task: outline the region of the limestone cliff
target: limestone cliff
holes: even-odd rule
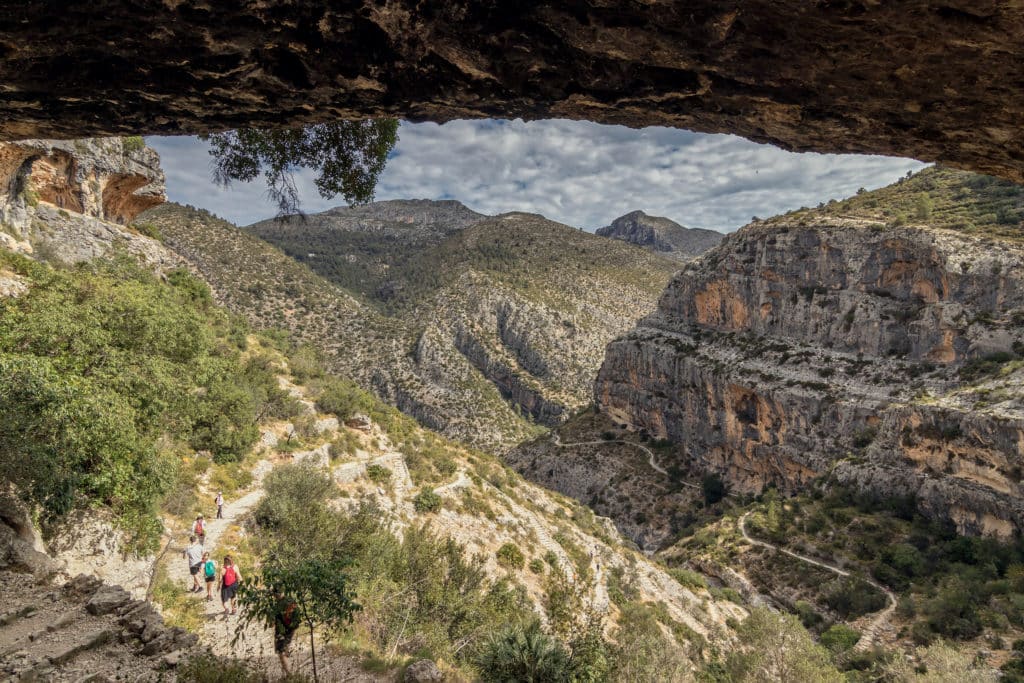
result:
[[[1024,441],[1024,248],[1017,242],[918,225],[897,225],[827,210],[807,210],[747,226],[680,272],[663,295],[655,313],[609,347],[594,389],[598,408],[615,422],[677,443],[676,458],[722,473],[736,491],[758,491],[770,484],[793,491],[817,477],[829,475],[885,496],[915,494],[920,509],[933,517],[952,519],[963,532],[1009,535],[1024,528],[1021,478]],[[931,170],[925,178],[940,180],[947,171]]]
[[[145,146],[141,138],[65,140],[28,140],[12,143],[0,143],[0,247],[31,254],[42,249],[40,256],[68,262],[77,262],[104,255],[118,248],[134,253],[153,265],[172,265],[177,259],[155,240],[127,227],[139,213],[165,201],[164,178],[156,152]]]
[[[596,235],[624,241],[681,261],[686,261],[718,245],[724,236],[716,231],[685,227],[667,218],[648,215],[642,211],[633,211],[616,219],[609,225],[597,230]]]

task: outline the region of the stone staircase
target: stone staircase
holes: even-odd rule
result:
[[[0,593],[5,596],[0,622],[0,681],[102,681],[125,680],[142,681],[173,680],[173,669],[186,658],[199,652],[196,637],[182,629],[166,627],[161,617],[149,603],[133,599],[120,587],[103,585],[96,579],[81,575],[60,588],[50,585],[35,585],[29,575],[0,571]]]

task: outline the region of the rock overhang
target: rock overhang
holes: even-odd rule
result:
[[[197,133],[243,126],[286,126],[347,117],[393,116],[438,122],[458,118],[573,118],[638,127],[658,125],[734,134],[800,151],[865,152],[908,156],[1024,181],[1024,85],[1019,67],[1019,37],[1024,31],[1024,8],[1010,0],[911,0],[899,3],[846,0],[752,0],[634,3],[623,0],[500,3],[456,0],[322,3],[305,0],[283,3],[170,0],[129,3],[95,0],[88,3],[8,3],[0,17],[0,139],[137,133]]]

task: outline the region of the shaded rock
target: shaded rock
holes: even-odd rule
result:
[[[23,3],[12,5],[0,30],[0,44],[11,46],[0,58],[0,78],[9,93],[0,103],[0,135],[9,140],[38,136],[72,137],[92,134],[193,133],[243,127],[293,126],[319,121],[381,116],[440,121],[474,117],[583,119],[633,126],[671,126],[707,132],[728,132],[802,151],[867,152],[955,162],[962,166],[1024,180],[1024,136],[1020,135],[1019,113],[1024,107],[1016,63],[1024,17],[1011,0],[980,0],[970,3],[924,0],[895,3],[808,3],[798,0],[640,4],[616,0],[592,4],[532,3],[510,12],[504,3],[396,0],[385,5],[367,1],[338,5],[302,0],[285,4],[206,3],[200,11],[174,1],[141,5],[99,0],[87,4]]]
[[[345,425],[350,428],[366,432],[370,431],[372,427],[372,422],[368,416],[362,413],[356,413],[344,421]]]
[[[433,661],[425,659],[421,659],[414,662],[407,667],[405,671],[404,678],[405,683],[440,683],[446,678]]]
[[[95,592],[86,604],[86,610],[93,615],[102,615],[111,613],[131,600],[131,595],[120,586],[104,586]]]

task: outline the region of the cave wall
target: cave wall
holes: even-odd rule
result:
[[[730,132],[797,150],[880,153],[917,157],[1024,181],[1024,138],[1019,127],[1024,108],[1020,37],[1024,32],[1024,6],[1011,0],[910,0],[894,4],[870,0],[717,0],[630,2],[623,0],[571,0],[564,3],[382,0],[364,2],[144,0],[128,3],[97,0],[59,3],[2,3],[0,26],[0,139],[135,133],[193,133],[248,125],[276,126],[350,117],[389,115],[437,121],[469,117],[575,118],[633,126],[664,125],[710,132]]]

